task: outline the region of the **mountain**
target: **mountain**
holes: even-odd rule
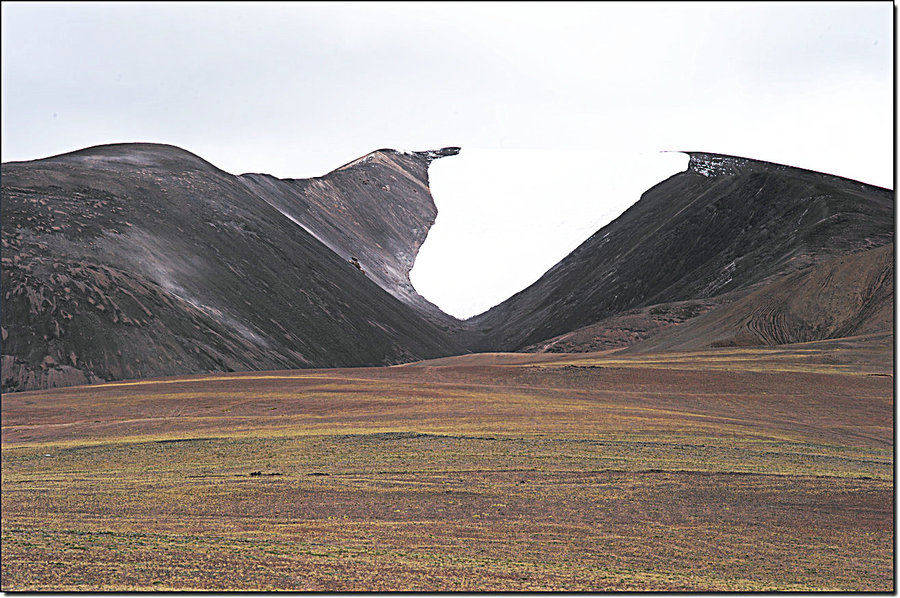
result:
[[[437,213],[428,185],[429,163],[459,153],[459,147],[419,152],[378,149],[319,178],[282,180],[265,174],[231,175],[179,147],[153,144],[114,144],[86,149],[46,159],[2,164],[2,374],[4,391],[205,372],[386,365],[480,351],[668,351],[711,347],[785,344],[864,335],[889,343],[893,332],[894,192],[839,177],[746,158],[689,151],[690,167],[653,187],[617,219],[598,231],[531,286],[484,313],[463,322],[445,314],[415,291],[408,275]]]
[[[308,179],[280,179],[264,174],[246,174],[239,178],[250,190],[334,251],[359,264],[360,268],[380,286],[401,301],[414,307],[431,321],[445,328],[459,328],[458,321],[443,312],[416,292],[408,277],[417,254],[438,214],[428,184],[428,167],[434,159],[459,154],[459,148],[450,147],[435,151],[417,152],[400,152],[389,149],[378,150],[338,168],[324,177]]]
[[[634,317],[647,308],[639,333],[624,341],[610,343],[584,329],[580,336],[590,349],[621,347],[650,337],[647,327],[659,329],[662,325],[653,323],[654,310],[660,315],[679,309],[678,303],[693,302],[698,315],[719,306],[732,303],[747,293],[826,260],[893,243],[894,211],[893,192],[840,177],[756,160],[708,153],[690,152],[689,168],[654,186],[616,220],[602,228],[525,290],[468,322],[483,334],[474,346],[475,350],[543,350],[559,344],[559,336],[595,325],[595,333],[622,325],[621,317],[630,311]],[[791,336],[785,332],[760,336],[761,343]],[[570,337],[565,350],[586,350]],[[687,317],[676,315],[675,321],[661,324],[678,324]]]
[[[50,158],[2,165],[3,390],[21,390],[111,380],[219,371],[390,364],[464,352],[465,348],[434,323],[441,320],[409,286],[407,273],[436,212],[427,185],[427,165],[431,160],[454,153],[454,149],[422,153],[376,152],[323,177],[306,181],[282,181],[260,175],[234,176],[177,147],[152,144],[117,144],[94,147]]]

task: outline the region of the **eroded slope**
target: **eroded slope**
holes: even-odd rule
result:
[[[894,305],[894,248],[892,244],[825,261],[792,274],[756,290],[739,300],[698,317],[680,326],[663,331],[658,335],[633,347],[634,351],[687,350],[718,346],[766,346],[799,343],[865,335],[892,334]]]

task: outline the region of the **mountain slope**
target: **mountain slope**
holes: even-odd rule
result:
[[[351,162],[322,177],[284,180],[262,174],[246,174],[238,178],[253,192],[308,231],[334,251],[349,260],[356,260],[363,271],[384,289],[403,302],[414,307],[434,322],[444,327],[458,327],[458,320],[447,315],[416,292],[408,277],[417,253],[438,213],[428,186],[428,166],[434,159],[458,154],[460,148],[445,148],[437,151],[417,152],[401,152],[389,149],[378,150]]]
[[[631,347],[631,352],[648,352],[664,350],[688,350],[719,346],[761,346],[789,344],[865,335],[877,335],[892,332],[894,305],[894,248],[892,244],[859,252],[821,262],[759,288],[736,302],[725,305]]]
[[[385,291],[375,281],[288,218],[248,188],[247,183],[176,147],[151,144],[119,144],[95,147],[47,159],[2,165],[3,296],[3,389],[16,390],[96,381],[215,371],[386,364],[459,353],[466,350],[412,308]],[[421,241],[413,234],[406,246],[413,252]]]
[[[893,192],[838,177],[765,162],[712,154],[690,153],[690,167],[648,190],[636,204],[577,248],[534,284],[499,305],[468,322],[483,333],[476,349],[518,350],[633,309],[672,302],[706,300],[721,295],[749,292],[754,286],[825,259],[889,243],[893,240]]]

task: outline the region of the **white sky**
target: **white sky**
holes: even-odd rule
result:
[[[611,179],[665,178],[662,150],[697,150],[734,154],[806,167],[893,188],[893,2],[605,3],[124,3],[2,3],[2,161],[34,159],[102,143],[148,141],[179,145],[231,173],[260,172],[295,178],[319,175],[382,146],[418,150],[457,145],[464,153],[433,163],[433,190],[440,214],[412,278],[419,291],[453,315],[470,316],[521,289],[640,195],[654,181],[635,189]],[[560,160],[582,160],[575,169]]]
[[[417,290],[450,314],[463,318],[481,313],[531,284],[605,224],[613,220],[638,199],[643,192],[664,179],[687,168],[690,157],[683,153],[618,153],[594,150],[505,150],[464,148],[458,156],[443,158],[432,163],[429,172],[430,184],[440,214],[418,256],[410,278]]]

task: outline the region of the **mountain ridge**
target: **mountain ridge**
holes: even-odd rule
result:
[[[339,167],[324,176],[305,179],[278,179],[269,175],[247,174],[238,177],[248,188],[294,222],[304,227],[335,252],[350,260],[355,259],[362,270],[389,293],[423,313],[430,321],[445,328],[458,327],[458,320],[444,313],[416,291],[409,278],[417,254],[437,216],[437,210],[429,190],[427,170],[432,160],[458,154],[459,148],[450,147],[439,150],[416,152],[403,152],[387,149],[376,150]]]
[[[868,285],[887,276],[883,247],[893,243],[893,192],[858,181],[759,160],[693,151],[687,169],[649,188],[633,206],[598,231],[528,287],[487,311],[463,321],[446,314],[417,292],[408,278],[417,254],[438,214],[429,188],[428,167],[433,160],[458,154],[458,147],[416,152],[379,149],[311,179],[281,179],[260,173],[229,174],[187,150],[166,144],[125,143],[91,147],[39,160],[3,163],[3,387],[5,391],[187,373],[393,364],[480,351],[666,350],[681,346],[702,347],[725,343],[764,305],[770,321],[842,321],[842,314],[814,315],[808,303],[789,301],[775,291],[838,272],[847,285]],[[882,330],[888,325],[884,302],[893,300],[893,284],[861,291],[872,294],[875,320],[851,319],[841,330],[849,335],[865,321]],[[854,277],[852,269],[831,269],[828,261],[854,255],[850,260],[876,278]],[[770,343],[792,337],[753,324],[764,333],[751,342]],[[853,299],[834,300],[824,310],[856,309]],[[809,339],[835,332],[823,324]]]
[[[693,170],[701,174],[706,171],[706,176],[717,176],[723,174],[738,174],[742,172],[764,171],[775,172],[790,172],[796,175],[803,175],[812,177],[819,180],[828,180],[855,185],[861,188],[889,192],[894,190],[847,177],[779,163],[758,159],[726,154],[700,151],[677,150],[681,153],[687,154],[690,158],[687,170]]]

